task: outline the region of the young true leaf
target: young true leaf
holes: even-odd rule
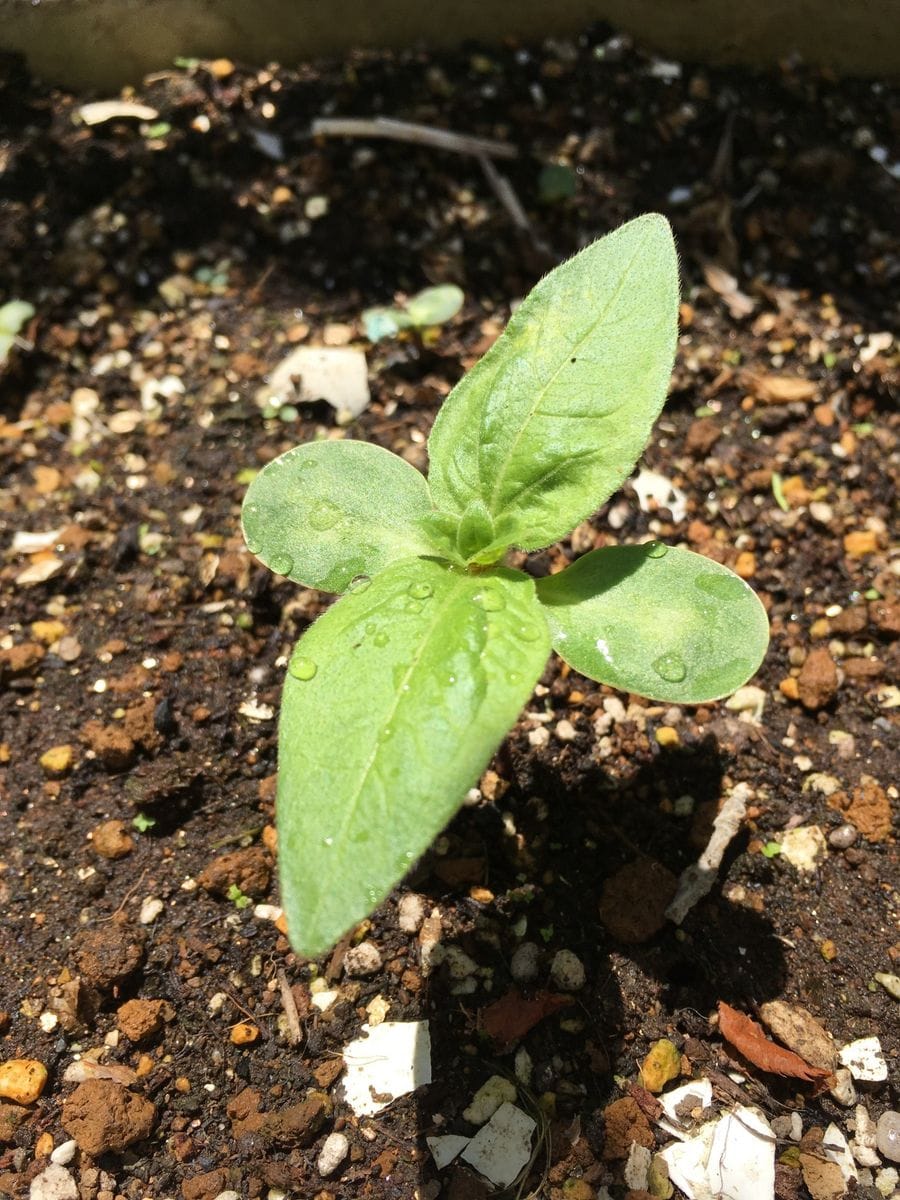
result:
[[[242,510],[243,533],[249,550],[274,571],[304,585],[331,592],[343,592],[355,576],[374,574],[393,560],[435,553],[435,545],[419,522],[432,511],[428,486],[423,476],[400,457],[366,442],[343,440],[305,443],[270,462],[251,482]]]
[[[559,574],[539,580],[538,589],[557,653],[578,672],[617,688],[669,703],[699,703],[727,695],[743,684],[758,668],[768,643],[768,622],[762,604],[747,584],[728,569],[696,553],[655,542],[643,545],[604,548],[588,553]]]
[[[597,509],[626,478],[643,449],[665,397],[675,349],[678,293],[676,251],[667,221],[653,213],[634,220],[585,249],[542,280],[516,310],[506,330],[482,360],[459,382],[442,406],[429,440],[431,490],[437,509],[462,515],[473,498],[482,500],[495,525],[495,546],[534,549],[564,537],[580,520]]]
[[[450,818],[484,768],[532,690],[550,651],[549,633],[530,577],[503,567],[474,575],[431,560],[415,559],[392,563],[366,586],[343,596],[297,642],[285,681],[279,736],[278,819],[282,898],[294,947],[307,956],[318,955],[379,903]]]

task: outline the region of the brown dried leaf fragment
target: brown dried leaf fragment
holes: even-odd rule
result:
[[[539,990],[532,998],[526,998],[516,989],[512,989],[497,1001],[479,1012],[478,1026],[498,1043],[509,1044],[524,1036],[537,1024],[546,1017],[572,1003],[571,997]]]
[[[795,1053],[770,1041],[759,1024],[723,1002],[718,1003],[719,1028],[722,1036],[750,1062],[761,1070],[811,1083],[818,1088],[824,1087],[834,1076],[826,1069],[812,1066]]]

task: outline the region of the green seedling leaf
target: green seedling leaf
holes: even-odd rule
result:
[[[462,289],[452,283],[426,288],[411,298],[406,305],[407,313],[412,324],[419,328],[443,324],[452,319],[461,310],[465,298]]]
[[[412,322],[406,313],[398,309],[382,307],[372,307],[362,312],[362,321],[366,336],[373,343],[388,338],[396,336],[401,330],[409,327]]]
[[[413,559],[390,564],[364,591],[350,591],[317,620],[297,643],[287,670],[279,731],[278,816],[281,893],[292,943],[300,954],[316,957],[381,901],[452,816],[516,718],[544,666],[550,649],[549,633],[530,577],[502,567],[475,575],[432,560]]]
[[[35,309],[30,303],[20,300],[12,300],[0,307],[0,367],[5,362],[11,349],[24,325],[34,316]]]
[[[248,549],[275,572],[302,584],[330,592],[344,592],[356,577],[373,575],[395,560],[435,553],[434,545],[420,521],[432,510],[426,479],[403,459],[373,444],[348,440],[305,443],[270,462],[250,483],[242,509],[243,532]]]
[[[646,444],[653,423],[664,402],[675,351],[678,293],[676,253],[670,229],[664,217],[652,214],[638,218],[591,245],[545,277],[515,311],[507,329],[479,363],[455,387],[440,410],[429,441],[431,490],[437,509],[462,515],[473,498],[482,499],[495,525],[495,545],[535,549],[556,541],[601,505],[626,478]]]
[[[730,570],[693,552],[655,542],[640,546],[611,547],[589,552],[561,573],[538,581],[538,594],[550,625],[554,649],[577,671],[601,682],[657,700],[678,703],[701,703],[730,694],[755,672],[764,655],[768,640],[768,623],[763,606],[752,589]]]

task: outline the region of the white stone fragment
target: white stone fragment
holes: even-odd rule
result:
[[[60,541],[61,529],[55,529],[44,532],[37,532],[19,531],[14,534],[10,548],[17,554],[31,554],[50,549]]]
[[[58,1146],[52,1151],[50,1156],[51,1162],[63,1166],[68,1165],[74,1157],[77,1149],[77,1142],[73,1139],[69,1139]]]
[[[781,851],[780,856],[802,873],[811,873],[816,871],[820,860],[827,856],[827,846],[823,830],[817,825],[799,826],[782,834],[780,840]]]
[[[398,907],[398,924],[400,929],[405,932],[412,933],[418,932],[425,918],[426,911],[424,898],[416,893],[407,893],[400,900]]]
[[[214,1198],[214,1200],[240,1200],[240,1194],[232,1189],[228,1189],[217,1194]]]
[[[895,1167],[887,1167],[877,1172],[875,1178],[875,1187],[886,1200],[895,1200],[898,1195],[897,1186],[900,1181],[900,1174]]]
[[[531,1159],[532,1141],[536,1123],[531,1117],[511,1103],[503,1103],[461,1154],[461,1158],[472,1166],[491,1182],[500,1187],[507,1187],[512,1184]]]
[[[358,417],[370,403],[366,358],[361,350],[349,347],[312,347],[302,346],[289,353],[270,374],[267,385],[256,393],[256,402],[262,406],[284,404],[298,400],[310,402],[324,400],[340,413]]]
[[[826,1128],[822,1143],[822,1151],[827,1159],[839,1166],[843,1178],[849,1189],[850,1180],[858,1180],[858,1172],[848,1143],[843,1133],[836,1124],[832,1123]]]
[[[855,1124],[855,1135],[850,1144],[851,1151],[856,1162],[862,1167],[873,1168],[881,1165],[881,1160],[877,1150],[877,1127],[865,1106],[861,1104],[856,1107],[854,1112]]]
[[[158,117],[158,110],[134,101],[115,99],[104,101],[95,101],[81,105],[77,111],[80,118],[86,125],[93,125],[103,123],[110,120],[126,118],[146,122],[155,121]]]
[[[469,1143],[471,1139],[461,1135],[450,1134],[425,1138],[436,1166],[440,1170],[450,1164]]]
[[[630,1189],[648,1191],[649,1171],[652,1157],[649,1149],[636,1142],[632,1142],[624,1169],[624,1179],[626,1184]]]
[[[835,1101],[845,1107],[850,1107],[856,1103],[857,1095],[851,1072],[844,1066],[834,1071],[835,1082],[829,1090],[829,1093]]]
[[[660,1126],[673,1136],[680,1138],[685,1138],[686,1122],[677,1116],[677,1110],[689,1104],[691,1111],[702,1111],[709,1108],[712,1102],[712,1082],[708,1079],[702,1078],[681,1086],[657,1097],[666,1115],[667,1120],[660,1120]]]
[[[731,1200],[774,1200],[776,1137],[765,1119],[757,1110],[739,1105],[732,1111],[701,1127],[695,1136],[668,1146],[660,1152],[669,1169],[670,1180],[684,1191],[689,1200],[714,1200],[725,1195]]]
[[[363,1023],[361,1036],[344,1047],[343,1056],[346,1068],[343,1085],[345,1099],[357,1116],[373,1115],[381,1111],[393,1100],[432,1082],[430,1033],[427,1021],[411,1022],[385,1022],[373,1028]]]
[[[29,1192],[29,1200],[78,1200],[78,1189],[75,1181],[71,1174],[62,1165],[51,1162],[43,1171],[32,1180]]]
[[[326,1178],[338,1170],[350,1152],[350,1146],[348,1138],[343,1133],[333,1132],[327,1137],[317,1158],[317,1169],[320,1176]]]
[[[641,510],[646,513],[655,513],[658,507],[665,507],[671,512],[673,520],[677,523],[685,518],[687,510],[685,493],[666,477],[660,473],[644,468],[639,472],[638,476],[629,482],[636,493]]]
[[[854,1079],[860,1082],[884,1082],[888,1075],[887,1063],[884,1058],[880,1041],[875,1035],[855,1041],[844,1046],[839,1053],[840,1062],[849,1069]]]
[[[335,989],[328,989],[316,992],[311,992],[311,1004],[320,1011],[325,1011],[335,1003],[339,996],[339,991]]]
[[[581,961],[571,950],[564,949],[557,952],[552,961],[550,974],[555,984],[563,991],[572,992],[580,990],[585,984],[585,969]]]

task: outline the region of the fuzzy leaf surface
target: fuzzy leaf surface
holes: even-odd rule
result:
[[[250,483],[242,509],[242,525],[247,548],[272,570],[306,586],[329,592],[343,592],[355,576],[376,574],[392,561],[437,552],[419,521],[433,510],[425,477],[400,457],[370,443],[349,440],[309,442],[291,450],[268,463]]]
[[[670,227],[661,215],[641,216],[592,244],[540,281],[514,313],[505,332],[474,368],[458,383],[440,409],[429,442],[429,482],[437,509],[461,514],[472,499],[482,499],[496,527],[496,546],[518,545],[532,550],[565,536],[578,522],[598,508],[626,478],[643,449],[665,399],[675,351],[678,295],[677,259]]]
[[[640,546],[609,547],[589,552],[559,574],[539,580],[538,593],[551,629],[554,650],[577,671],[600,682],[656,700],[678,703],[700,703],[730,694],[755,673],[765,653],[769,634],[766,612],[753,590],[733,572],[705,557],[683,549],[654,543]]]
[[[296,645],[285,681],[279,730],[278,813],[281,894],[293,947],[306,956],[320,955],[350,927],[373,910],[450,819],[515,720],[544,667],[550,649],[549,630],[530,577],[501,567],[475,575],[429,560],[414,559],[391,564],[366,587],[346,594],[309,628]]]

